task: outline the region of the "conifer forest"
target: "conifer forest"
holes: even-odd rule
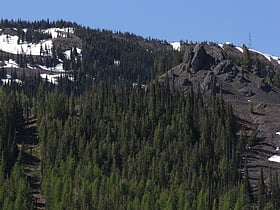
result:
[[[218,91],[206,96],[199,91],[191,90],[184,93],[169,86],[170,81],[160,82],[156,79],[173,67],[183,62],[184,51],[170,50],[164,41],[142,38],[133,34],[92,29],[63,21],[38,21],[30,22],[1,20],[0,24],[1,28],[16,28],[20,39],[26,42],[38,43],[41,39],[48,39],[52,35],[39,33],[38,29],[69,27],[74,28],[74,34],[82,41],[81,48],[82,56],[78,55],[76,47],[71,48],[71,56],[68,60],[63,53],[67,47],[63,41],[54,47],[50,56],[43,55],[11,54],[0,51],[0,60],[14,59],[20,65],[20,70],[0,68],[0,79],[4,78],[8,72],[14,78],[21,79],[22,83],[12,81],[0,85],[0,210],[23,210],[38,209],[61,210],[144,209],[149,210],[215,210],[280,209],[278,175],[272,171],[271,178],[273,184],[266,185],[261,171],[258,179],[258,189],[253,191],[249,180],[245,155],[246,146],[253,138],[242,134],[234,116],[232,106],[224,101],[223,93]],[[71,69],[72,81],[61,76],[56,85],[40,77],[40,72],[27,70],[28,64],[37,62],[48,67],[59,64],[58,57],[62,59],[64,69]]]

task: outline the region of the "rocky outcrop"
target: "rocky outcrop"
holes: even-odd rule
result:
[[[280,102],[280,89],[272,86],[270,82],[265,79],[267,75],[274,75],[276,69],[280,69],[280,65],[275,61],[270,61],[262,55],[252,51],[249,52],[251,67],[244,66],[244,54],[233,45],[225,44],[223,47],[216,44],[210,44],[205,43],[201,44],[187,44],[184,49],[183,63],[174,68],[159,78],[162,82],[169,81],[169,85],[173,88],[188,94],[190,90],[199,91],[208,100],[211,93],[222,93],[224,99],[227,103],[232,105],[233,110],[237,120],[238,126],[242,130],[242,134],[250,136],[254,133],[257,144],[247,149],[246,156],[248,159],[248,173],[252,186],[256,186],[258,178],[255,171],[270,167],[271,163],[268,160],[269,155],[275,152],[274,145],[279,146],[279,138],[276,138],[275,132],[280,130],[279,118]],[[254,112],[248,112],[248,101],[251,101],[254,107]],[[265,177],[269,178],[269,170],[263,172]],[[280,174],[280,167],[278,162],[275,167]],[[166,80],[167,76],[173,79]]]
[[[231,60],[227,59],[225,60],[223,60],[214,67],[213,72],[217,75],[226,73],[230,72],[234,70],[236,70],[236,68],[234,64],[233,64]]]
[[[183,62],[186,66],[186,70],[187,69],[191,68],[191,62],[194,54],[193,49],[194,49],[193,46],[188,46],[190,47],[185,48],[185,54],[184,52]]]
[[[205,77],[203,81],[200,85],[200,88],[204,91],[211,89],[214,89],[216,86],[216,79],[214,73],[210,71],[209,70]]]
[[[226,44],[222,46],[214,43],[206,43],[192,44],[188,43],[182,47],[184,54],[182,63],[165,74],[158,79],[164,82],[169,81],[171,87],[177,89],[181,90],[187,93],[191,88],[195,91],[199,89],[203,91],[204,95],[213,91],[221,91],[226,94],[231,94],[241,98],[240,100],[248,100],[248,98],[265,93],[270,93],[272,89],[271,85],[264,81],[264,79],[259,76],[267,74],[259,74],[253,73],[261,70],[268,71],[279,68],[280,70],[280,64],[268,63],[268,60],[255,52],[251,51],[249,53],[251,59],[252,69],[245,68],[242,64],[245,55],[233,45]],[[268,66],[269,66],[269,70],[263,67]],[[169,80],[163,79],[169,76]]]
[[[212,65],[214,64],[214,58],[207,54],[202,44],[197,44],[194,49],[194,55],[191,61],[191,72],[194,73],[200,70],[210,70]]]

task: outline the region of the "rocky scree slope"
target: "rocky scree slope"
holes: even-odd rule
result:
[[[253,140],[247,143],[243,160],[247,159],[248,171],[253,192],[257,190],[257,183],[260,171],[263,169],[265,178],[265,183],[269,185],[269,177],[270,169],[277,170],[280,174],[280,163],[268,161],[268,158],[277,153],[276,149],[280,144],[280,136],[276,135],[276,131],[280,131],[280,91],[272,82],[276,82],[276,75],[280,68],[279,58],[263,54],[245,47],[237,47],[231,44],[225,44],[221,45],[205,43],[187,44],[181,47],[184,52],[184,58],[181,64],[171,69],[157,80],[161,83],[169,83],[170,88],[182,91],[187,94],[192,88],[195,92],[200,91],[207,99],[212,92],[217,93],[222,93],[224,100],[232,105],[239,127],[239,134],[242,133]],[[248,103],[253,104],[253,113],[248,110]]]

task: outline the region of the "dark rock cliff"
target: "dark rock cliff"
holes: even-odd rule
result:
[[[201,92],[207,100],[211,92],[218,93],[222,93],[225,101],[232,105],[240,129],[238,134],[242,131],[248,136],[254,136],[254,145],[247,145],[247,149],[243,158],[247,157],[249,173],[253,190],[257,189],[256,182],[261,168],[264,170],[266,181],[264,182],[269,183],[269,171],[272,167],[280,173],[280,163],[271,162],[267,159],[276,153],[275,148],[280,146],[279,139],[275,132],[280,131],[280,115],[278,114],[280,110],[280,90],[273,85],[268,79],[268,75],[272,78],[278,68],[280,69],[279,61],[274,57],[269,57],[255,51],[247,49],[246,47],[240,48],[230,44],[221,45],[204,43],[198,44],[186,44],[181,48],[184,53],[183,62],[179,65],[171,69],[165,74],[158,78],[159,83],[169,81],[170,88],[179,90],[187,94],[190,89]],[[248,112],[248,99],[252,102],[254,109],[253,113]]]

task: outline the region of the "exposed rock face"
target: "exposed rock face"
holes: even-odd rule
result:
[[[223,60],[214,67],[213,72],[217,75],[227,73],[232,71],[236,69],[236,68],[232,62],[231,60],[227,59],[225,60]]]
[[[185,49],[185,51],[183,60],[183,64],[184,63],[186,64],[186,68],[188,69],[191,68],[191,62],[194,54],[193,50],[193,46],[192,45],[188,47]]]
[[[210,70],[212,65],[214,64],[214,58],[207,54],[202,44],[197,44],[195,48],[194,49],[194,55],[191,61],[191,72],[194,73],[198,71],[199,70]]]
[[[203,90],[207,90],[215,88],[216,79],[213,72],[209,71],[208,71],[206,76],[205,77],[203,81],[200,85],[200,88]]]
[[[256,142],[255,145],[248,147],[246,153],[249,177],[254,191],[257,189],[258,172],[260,168],[264,169],[264,176],[269,184],[269,166],[273,166],[280,175],[280,163],[270,163],[267,159],[275,153],[275,148],[280,146],[279,141],[279,137],[275,133],[280,130],[280,115],[278,114],[280,109],[280,90],[274,87],[264,79],[267,74],[273,75],[276,69],[280,69],[280,65],[276,61],[271,59],[271,62],[261,54],[251,51],[248,52],[251,62],[250,67],[242,65],[245,55],[233,45],[225,45],[220,47],[216,44],[203,44],[187,44],[184,49],[184,54],[183,63],[168,72],[160,77],[159,81],[164,82],[169,81],[170,87],[180,90],[187,94],[190,89],[201,92],[207,99],[211,92],[222,92],[224,100],[232,105],[234,113],[244,135],[250,136],[255,135]],[[254,113],[248,112],[248,100],[251,101],[254,107]],[[172,79],[166,80],[166,76],[171,77],[173,74]]]
[[[241,96],[249,97],[253,96],[252,90],[251,90],[247,88],[241,88],[243,89],[239,89],[238,92]]]
[[[188,91],[192,85],[194,89],[199,88],[205,93],[210,92],[214,90],[234,93],[236,96],[247,97],[252,97],[259,91],[270,93],[271,89],[270,85],[261,83],[258,75],[254,74],[254,72],[262,72],[264,68],[266,72],[265,76],[270,70],[270,74],[273,69],[280,68],[280,65],[276,62],[270,62],[263,56],[255,52],[249,51],[249,55],[252,63],[251,69],[245,68],[242,63],[246,56],[233,45],[228,45],[220,46],[216,44],[201,43],[199,44],[187,44],[183,47],[184,55],[182,64],[172,69],[172,74],[168,73],[159,78],[167,77],[165,76],[171,77],[170,75],[176,75],[176,77],[172,76],[172,82],[172,86],[181,90]],[[254,90],[258,86],[258,91]]]

